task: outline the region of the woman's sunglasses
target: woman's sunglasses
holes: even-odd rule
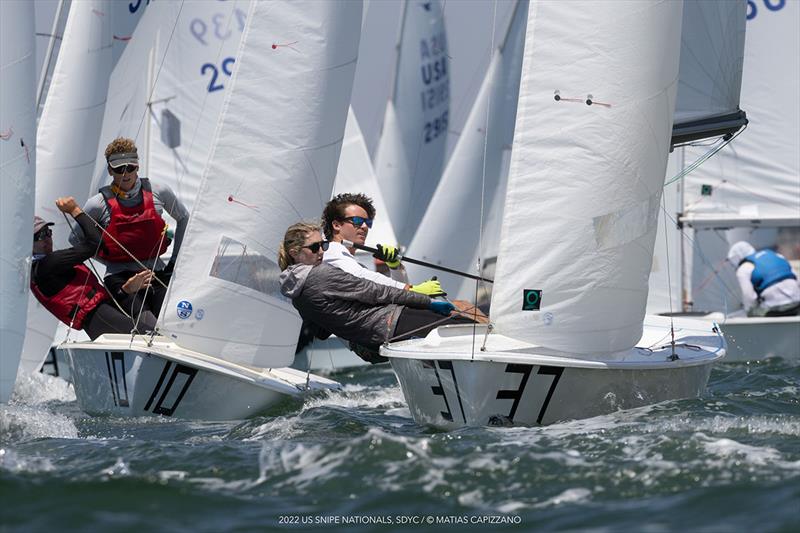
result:
[[[120,175],[125,174],[129,174],[134,172],[138,170],[139,166],[137,165],[130,164],[117,167],[109,167],[112,173]]]
[[[308,245],[303,246],[303,248],[307,248],[313,253],[317,253],[321,247],[322,251],[327,251],[329,247],[329,241],[318,241],[320,242],[315,242]]]
[[[34,241],[43,241],[52,236],[52,230],[48,227],[42,229],[38,232],[34,234]]]
[[[365,218],[358,216],[353,216],[351,217],[347,217],[342,220],[352,223],[354,227],[358,228],[365,224],[371,229],[373,224],[373,218]]]

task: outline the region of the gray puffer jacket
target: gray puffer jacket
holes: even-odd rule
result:
[[[281,293],[292,299],[292,303],[304,319],[342,338],[363,346],[376,348],[391,338],[403,306],[421,309],[429,308],[431,300],[428,296],[376,283],[369,280],[357,277],[325,263],[315,266],[296,264],[290,266],[280,274]]]

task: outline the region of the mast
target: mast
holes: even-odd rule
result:
[[[38,82],[36,104],[37,114],[41,106],[47,74],[49,72],[52,59],[55,41],[57,37],[56,33],[59,25],[62,10],[65,0],[59,0],[56,11],[45,56],[46,59]]]

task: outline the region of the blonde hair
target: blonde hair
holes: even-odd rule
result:
[[[293,251],[297,252],[302,248],[309,233],[315,231],[320,232],[320,227],[317,222],[304,221],[293,224],[286,230],[283,241],[280,244],[278,254],[278,263],[281,271],[285,270],[288,266],[296,262],[289,252]]]
[[[128,138],[120,137],[115,139],[110,143],[107,146],[105,150],[105,155],[106,161],[112,155],[118,153],[138,153],[136,146],[133,140]]]

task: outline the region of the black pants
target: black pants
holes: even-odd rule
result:
[[[122,291],[122,287],[127,281],[131,277],[137,273],[137,271],[125,271],[104,277],[104,283],[108,292],[114,297],[122,308],[131,316],[136,317],[141,312],[148,311],[157,317],[163,304],[166,294],[166,288],[154,280],[149,288],[140,290],[132,294],[127,294]],[[155,274],[163,283],[168,284],[170,276],[159,271]]]
[[[401,313],[392,336],[393,342],[403,340],[414,338],[422,338],[435,329],[440,326],[455,324],[471,324],[475,322],[468,318],[461,316],[452,316],[448,318],[432,311],[425,309],[416,309],[405,307]]]
[[[116,333],[129,334],[134,328],[135,314],[133,319],[126,316],[115,307],[113,303],[104,301],[93,310],[83,324],[85,331],[92,341],[99,336],[106,333]],[[157,318],[149,311],[144,311],[139,318],[138,326],[135,328],[138,332],[143,333],[154,330]]]

